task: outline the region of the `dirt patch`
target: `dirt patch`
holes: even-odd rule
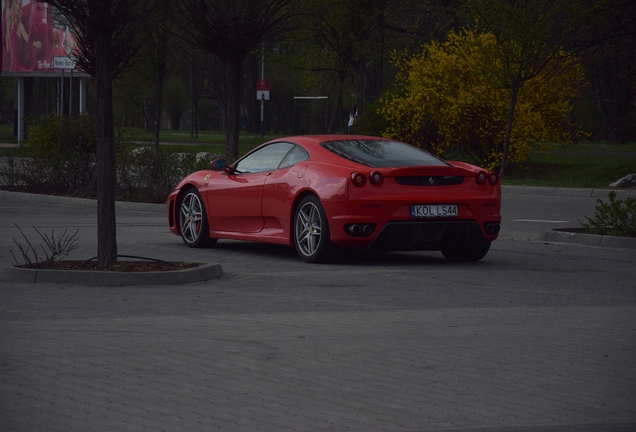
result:
[[[114,265],[103,267],[99,267],[95,261],[65,260],[60,261],[48,262],[42,262],[38,263],[22,265],[18,267],[33,269],[73,270],[92,271],[106,271],[129,272],[145,272],[168,271],[173,271],[182,270],[199,266],[201,264],[195,263],[179,263],[157,262],[135,261],[120,261]]]

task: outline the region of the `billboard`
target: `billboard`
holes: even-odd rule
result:
[[[55,68],[54,59],[62,57],[68,58],[77,48],[76,39],[66,18],[47,3],[41,3],[34,0],[1,0],[2,6],[1,26],[2,30],[1,71],[3,75],[29,76],[50,73],[59,73],[60,69]]]

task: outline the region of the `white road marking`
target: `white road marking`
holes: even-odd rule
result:
[[[549,223],[568,223],[571,221],[557,220],[545,220],[525,219],[517,219],[513,221],[520,222],[530,222]]]

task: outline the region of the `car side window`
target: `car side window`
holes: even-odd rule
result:
[[[293,147],[295,147],[294,144],[288,143],[273,143],[250,154],[243,159],[239,161],[235,168],[239,173],[255,173],[274,170],[278,168],[282,160]]]
[[[279,167],[280,168],[285,168],[290,167],[294,165],[299,162],[304,161],[309,159],[309,155],[306,150],[299,146],[294,146],[287,154],[284,158]]]

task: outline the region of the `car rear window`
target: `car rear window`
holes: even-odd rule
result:
[[[411,145],[400,142],[389,140],[336,140],[332,141],[321,142],[321,146],[335,154],[348,160],[372,167],[392,167],[415,166],[448,166],[448,163],[425,151]]]

